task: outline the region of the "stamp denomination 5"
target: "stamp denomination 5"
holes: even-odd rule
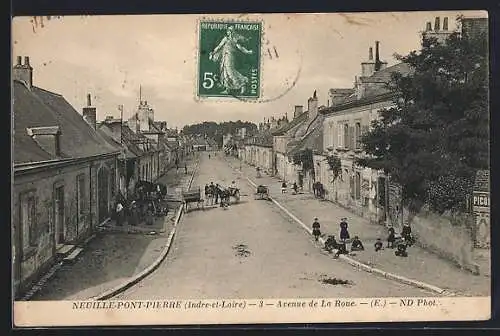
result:
[[[199,29],[198,70],[198,97],[212,97],[259,98],[261,94],[261,80],[260,76],[261,56],[262,24],[258,22],[227,22],[201,21]]]

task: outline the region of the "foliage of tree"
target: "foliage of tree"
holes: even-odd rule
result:
[[[341,161],[338,155],[335,154],[327,156],[327,162],[331,171],[332,171],[333,177],[333,181],[335,181],[340,174],[341,172]]]
[[[251,136],[257,133],[257,125],[251,122],[239,120],[235,122],[233,121],[223,122],[219,123],[211,121],[206,121],[202,123],[184,126],[182,132],[186,135],[195,135],[206,136],[215,140],[220,147],[222,147],[222,137],[227,134],[236,135],[237,130],[241,128],[246,128],[246,132],[247,136]]]
[[[292,159],[294,164],[297,165],[301,165],[304,172],[312,172],[314,175],[314,166],[313,153],[311,149],[307,148],[297,152],[294,154]]]
[[[420,51],[414,51],[406,56],[398,58],[412,67],[415,71],[407,76],[394,73],[390,86],[395,95],[394,107],[382,110],[379,119],[372,123],[372,130],[362,137],[363,147],[368,156],[356,161],[360,165],[383,170],[403,187],[403,199],[406,204],[416,201],[427,204],[435,211],[442,212],[447,210],[460,211],[465,210],[465,196],[471,193],[475,174],[478,169],[488,169],[489,165],[488,67],[488,53],[487,38],[482,34],[464,37],[454,32],[443,45],[430,38],[424,40]]]

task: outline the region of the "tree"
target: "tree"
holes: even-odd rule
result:
[[[313,178],[314,180],[315,176],[314,171],[314,166],[313,153],[311,149],[307,148],[306,148],[296,152],[293,156],[293,163],[296,165],[301,165],[304,172],[309,172]]]
[[[393,74],[389,87],[395,94],[394,107],[382,110],[379,119],[372,123],[372,130],[361,138],[367,157],[356,160],[359,165],[383,170],[403,187],[403,202],[408,203],[428,204],[434,211],[443,212],[447,210],[458,211],[464,210],[466,194],[470,194],[477,169],[489,169],[488,72],[488,51],[487,40],[484,34],[473,35],[465,37],[458,33],[453,33],[443,45],[432,39],[424,39],[420,51],[414,51],[406,56],[396,58],[406,63],[414,70],[410,75]]]

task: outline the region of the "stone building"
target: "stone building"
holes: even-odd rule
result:
[[[35,86],[33,80],[33,69],[30,65],[28,56],[22,64],[19,56],[13,72],[13,174],[11,223],[12,231],[14,295],[18,298],[49,267],[60,257],[64,257],[71,253],[79,253],[75,245],[87,238],[95,228],[107,220],[114,205],[117,181],[117,158],[120,153],[120,148],[105,140],[96,130],[96,108],[91,105],[90,97],[83,111],[86,120],[60,95]]]
[[[390,82],[392,73],[396,72],[405,75],[411,73],[410,67],[402,62],[387,68],[387,63],[380,60],[380,42],[375,42],[375,59],[373,55],[373,49],[369,47],[368,60],[361,63],[361,76],[356,76],[353,90],[341,89],[333,89],[329,92],[343,93],[335,96],[335,104],[324,110],[323,137],[324,152],[326,156],[335,155],[341,159],[342,172],[334,182],[327,172],[328,168],[325,161],[321,165],[323,174],[318,178],[326,186],[328,198],[375,222],[385,221],[387,212],[385,191],[386,187],[384,178],[382,173],[368,168],[358,167],[355,163],[356,158],[362,157],[364,154],[361,149],[361,135],[368,131],[372,121],[378,118],[380,110],[394,106],[394,95],[386,88],[386,84]]]
[[[302,181],[304,177],[298,166],[294,164],[290,152],[294,148],[298,145],[301,140],[318,127],[322,127],[323,116],[319,113],[318,98],[315,91],[312,96],[308,100],[308,110],[304,112],[302,105],[295,105],[294,110],[293,119],[282,126],[272,131],[273,138],[274,168],[274,174],[285,181]]]

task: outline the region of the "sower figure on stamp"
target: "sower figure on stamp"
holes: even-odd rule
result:
[[[217,46],[209,55],[209,59],[219,63],[220,81],[221,86],[223,86],[224,90],[221,94],[227,94],[231,90],[239,90],[241,95],[245,92],[245,88],[249,80],[248,78],[237,71],[235,64],[235,55],[238,50],[243,53],[249,55],[253,53],[253,51],[247,49],[239,44],[246,39],[242,36],[234,32],[234,27],[230,26],[227,30],[225,35]]]

